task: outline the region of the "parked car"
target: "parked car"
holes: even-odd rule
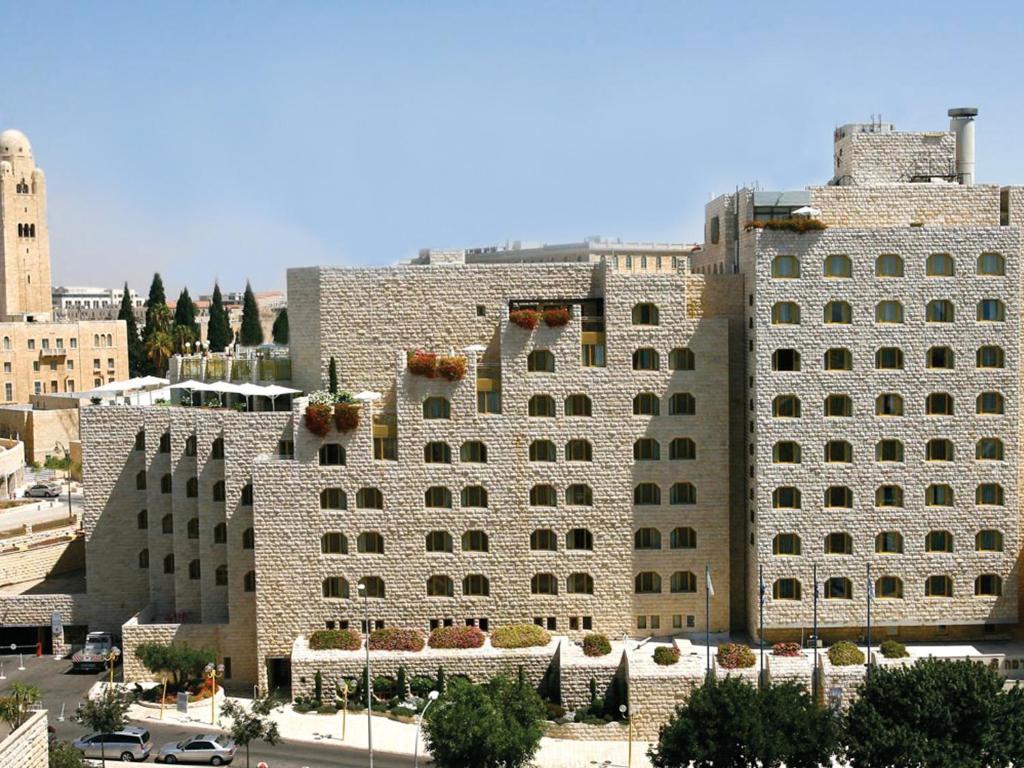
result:
[[[112,636],[106,632],[89,632],[86,637],[85,645],[81,650],[74,653],[71,658],[73,671],[101,670],[107,667],[109,657],[114,647]]]
[[[60,485],[55,483],[37,483],[26,490],[24,495],[27,497],[42,498],[55,498],[60,496],[62,491]]]
[[[73,742],[73,747],[83,753],[84,757],[93,758],[105,757],[128,762],[147,759],[153,748],[149,731],[142,728],[131,726],[112,733],[93,734],[79,738]]]
[[[156,762],[161,762],[167,764],[185,763],[192,764],[206,764],[217,766],[230,764],[235,756],[236,745],[227,735],[205,734],[198,734],[178,743],[169,743],[163,746],[156,757]]]

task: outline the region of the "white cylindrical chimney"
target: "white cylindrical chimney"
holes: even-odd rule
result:
[[[974,184],[975,168],[975,118],[978,114],[978,109],[973,107],[964,107],[947,110],[950,118],[950,130],[956,134],[956,166],[955,170],[961,184],[970,186]]]

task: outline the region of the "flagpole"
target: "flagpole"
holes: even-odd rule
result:
[[[758,688],[762,689],[764,685],[764,618],[765,586],[763,576],[763,564],[759,564],[759,645],[760,667],[758,684]]]
[[[818,671],[818,649],[819,643],[817,622],[818,612],[818,600],[819,588],[817,576],[817,565],[815,562],[812,567],[813,591],[813,637],[814,659],[814,667],[812,673],[812,694],[817,702]]]
[[[871,606],[874,591],[871,576],[871,564],[867,563],[867,632],[866,639],[867,643],[866,674],[867,678],[870,682],[871,672]]]

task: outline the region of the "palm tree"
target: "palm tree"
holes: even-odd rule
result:
[[[146,341],[145,347],[147,357],[153,365],[156,373],[162,376],[165,371],[168,361],[174,351],[174,343],[170,334],[165,331],[159,330],[153,333]]]
[[[175,354],[186,354],[186,344],[191,344],[196,340],[194,331],[189,327],[182,325],[175,325],[170,333]]]

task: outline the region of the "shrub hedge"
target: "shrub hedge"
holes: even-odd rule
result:
[[[444,649],[464,649],[481,647],[484,643],[484,634],[476,626],[450,626],[434,628],[429,635],[428,643],[431,648]]]
[[[374,630],[370,633],[369,646],[371,650],[400,651],[421,651],[424,646],[424,638],[421,632],[415,629],[406,629],[394,627],[387,627]]]
[[[752,650],[746,644],[739,644],[727,643],[720,646],[717,653],[717,660],[720,667],[727,669],[748,668],[754,666],[756,662],[756,658]]]
[[[594,657],[608,655],[611,651],[611,645],[609,639],[604,634],[598,633],[592,633],[585,636],[583,642],[583,650],[585,655]]]
[[[800,656],[802,652],[800,644],[796,642],[777,642],[772,647],[772,653],[774,656],[787,657],[795,657]]]
[[[840,641],[831,646],[828,650],[828,656],[831,663],[836,666],[847,666],[865,664],[865,654],[851,642],[847,641]]]
[[[904,658],[909,656],[905,646],[897,640],[891,639],[887,639],[880,644],[880,653],[886,658]]]
[[[822,231],[827,229],[827,225],[819,220],[810,218],[792,218],[790,219],[784,219],[768,221],[748,221],[745,227],[747,231],[754,229],[761,229],[801,233],[809,231]]]
[[[524,624],[507,625],[498,627],[492,634],[491,639],[492,646],[499,648],[521,648],[539,646],[546,646],[550,641],[550,634],[541,627],[534,624]]]
[[[680,657],[680,651],[674,646],[659,646],[654,649],[653,660],[660,665],[672,665],[677,663]]]
[[[313,631],[309,638],[309,645],[311,649],[318,650],[332,649],[349,650],[356,650],[360,648],[362,643],[362,638],[359,632],[347,629],[329,629]]]

